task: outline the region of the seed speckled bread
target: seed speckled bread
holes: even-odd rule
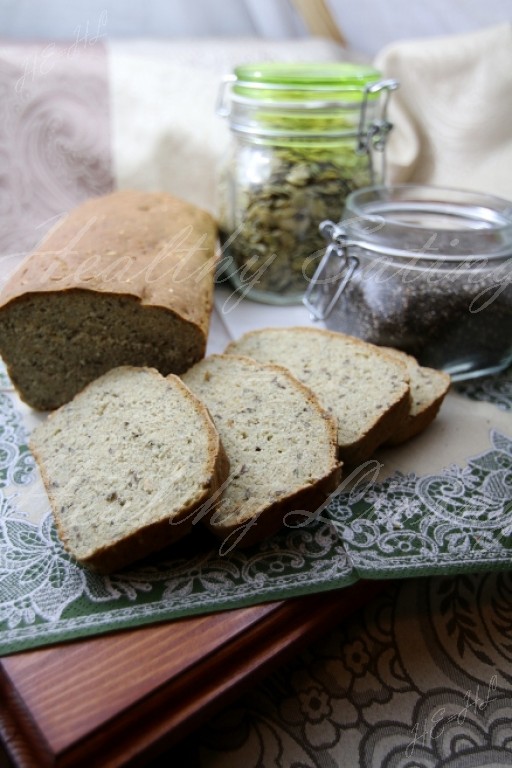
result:
[[[313,390],[324,407],[337,418],[339,455],[346,464],[355,465],[368,459],[379,445],[383,444],[407,416],[409,409],[409,385],[406,367],[402,362],[392,358],[375,346],[343,334],[309,327],[270,328],[248,332],[238,340],[227,346],[226,353],[244,355],[255,359],[285,366],[304,384]]]
[[[74,210],[57,225],[11,277],[0,296],[0,354],[7,365],[10,377],[23,399],[37,410],[50,410],[68,401],[90,381],[116,366],[129,365],[154,367],[164,374],[182,372],[204,356],[212,306],[216,228],[210,214],[165,193],[150,193],[127,190],[89,200]]]
[[[277,532],[286,523],[285,516],[295,511],[315,512],[338,486],[341,478],[341,469],[336,457],[336,425],[312,393],[283,368],[232,355],[212,355],[197,364],[182,377],[185,383],[207,406],[218,429],[231,466],[231,474],[216,513],[207,523],[213,532],[224,540],[220,551],[228,551],[234,546],[249,546]],[[302,515],[298,522],[305,522]]]
[[[228,476],[229,466],[217,431],[206,409],[176,376],[163,377],[153,369],[122,367],[113,370],[91,383],[71,401],[52,413],[31,435],[31,447],[37,460],[50,500],[58,531],[65,547],[77,561],[97,571],[108,572],[120,569],[182,537],[191,529],[195,513],[213,496]]]
[[[421,432],[434,420],[449,389],[451,382],[450,376],[443,371],[421,366],[414,357],[394,348],[382,347],[384,351],[403,361],[407,368],[410,378],[411,400],[410,411],[408,416],[387,441],[387,445],[398,445],[408,440]]]

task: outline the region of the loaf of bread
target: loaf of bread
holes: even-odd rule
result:
[[[404,421],[393,433],[386,443],[390,445],[398,445],[408,440],[421,432],[434,420],[449,389],[451,382],[450,376],[445,372],[420,365],[414,357],[393,348],[383,347],[385,352],[394,356],[406,365],[410,379],[411,401],[409,414]]]
[[[89,200],[74,210],[58,224],[12,276],[0,295],[0,354],[7,366],[10,377],[23,400],[38,410],[51,410],[68,401],[89,382],[115,366],[128,365],[154,367],[164,374],[182,372],[204,356],[212,304],[215,263],[215,224],[209,214],[168,194],[122,191]]]
[[[314,391],[323,407],[335,416],[338,426],[339,457],[346,464],[355,465],[365,461],[372,455],[378,446],[386,442],[408,415],[410,402],[408,373],[404,363],[391,357],[375,346],[340,333],[306,327],[271,328],[249,332],[229,345],[225,351],[229,354],[245,355],[257,360],[286,366],[301,382]]]
[[[312,393],[283,368],[232,355],[213,355],[198,363],[182,376],[185,383],[206,404],[219,432],[230,463],[231,474],[215,514],[206,521],[210,529],[223,540],[221,551],[225,553],[235,546],[249,546],[275,533],[285,524],[305,524],[309,518],[304,512],[314,514],[338,486],[341,478],[341,469],[336,457],[336,425]]]
[[[49,496],[58,532],[65,547],[76,560],[88,567],[101,572],[115,571],[179,539],[191,529],[196,515],[212,514],[214,507],[210,502],[228,477],[229,467],[219,436],[206,409],[175,375],[164,377],[152,369],[121,367],[113,370],[91,383],[71,401],[52,413],[32,434],[30,442]]]

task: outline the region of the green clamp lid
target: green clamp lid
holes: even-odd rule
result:
[[[251,99],[277,101],[306,101],[322,99],[330,101],[360,101],[365,97],[372,97],[371,86],[381,80],[381,73],[373,67],[345,62],[265,62],[238,66],[234,71],[233,94]]]
[[[372,67],[348,62],[264,62],[237,66],[233,74],[223,79],[216,106],[217,115],[230,118],[230,129],[237,132],[273,138],[291,136],[295,139],[302,137],[310,141],[314,135],[322,139],[358,137],[358,151],[366,154],[370,141],[372,146],[380,149],[391,126],[384,117],[389,95],[398,85],[396,80],[382,78],[381,73]],[[376,122],[374,107],[380,107],[380,116]]]

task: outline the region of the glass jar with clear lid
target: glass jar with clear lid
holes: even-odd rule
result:
[[[387,135],[391,127],[385,116],[389,93],[398,86],[394,80],[382,80],[379,72],[366,66],[344,63],[265,63],[238,67],[233,75],[225,80],[219,94],[218,113],[227,117],[232,135],[231,147],[219,175],[217,213],[222,242],[221,279],[229,280],[244,296],[269,303],[279,304],[299,302],[317,265],[323,242],[317,227],[323,219],[341,217],[345,198],[354,189],[382,181],[384,170],[384,150]]]
[[[421,364],[446,370],[457,381],[500,372],[512,362],[512,202],[483,193],[439,188],[423,185],[399,185],[391,187],[374,187],[353,192],[347,199],[341,222],[324,221],[320,228],[329,244],[304,297],[304,302],[314,317],[324,321],[328,328],[354,335],[375,344],[399,348],[415,356]]]

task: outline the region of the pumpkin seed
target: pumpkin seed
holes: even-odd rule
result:
[[[219,213],[219,224],[222,242],[227,243],[224,258],[234,264],[235,270],[231,269],[232,281],[237,285],[236,274],[243,272],[244,290],[256,297],[271,294],[296,301],[300,299],[316,267],[325,243],[317,228],[324,219],[338,221],[341,217],[346,196],[353,190],[372,183],[371,156],[355,154],[355,139],[351,137],[331,145],[311,146],[304,142],[295,147],[290,140],[285,146],[266,145],[248,148],[234,159],[238,167],[225,169],[221,199],[225,201]]]

